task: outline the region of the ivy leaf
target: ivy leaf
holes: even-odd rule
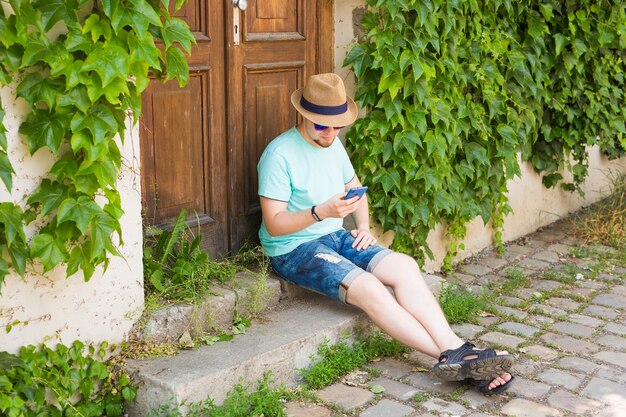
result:
[[[145,35],[143,37],[139,37],[135,32],[129,32],[128,37],[128,42],[129,50],[131,51],[130,60],[131,65],[137,62],[146,63],[151,67],[156,68],[160,68],[159,58],[161,55],[161,51],[156,46],[152,37]]]
[[[27,75],[17,87],[16,95],[25,99],[32,109],[36,108],[38,102],[43,101],[47,105],[49,109],[53,108],[58,95],[63,91],[65,84],[62,80],[55,78],[44,77],[41,72],[34,72]]]
[[[164,43],[165,43],[166,47],[171,47],[174,42],[178,42],[184,49],[187,53],[191,53],[191,45],[195,43],[195,39],[191,33],[187,24],[187,23],[180,19],[174,18],[172,19],[166,20],[161,30]]]
[[[28,41],[25,47],[21,62],[21,67],[23,68],[32,66],[39,61],[43,61],[45,62],[50,50],[50,43],[45,36],[41,36],[36,33],[33,33],[29,35]]]
[[[8,263],[1,257],[0,258],[0,290],[2,287],[4,283],[5,279],[5,278],[10,272]],[[10,324],[7,328],[6,332],[8,333],[10,330]],[[0,352],[0,354],[6,353],[4,352]],[[0,249],[2,249],[1,245]]]
[[[50,170],[50,173],[56,176],[59,181],[66,179],[75,180],[77,169],[78,171],[77,161],[71,153],[68,153],[56,161]]]
[[[27,136],[27,142],[31,156],[42,147],[47,146],[52,152],[56,154],[63,139],[65,134],[65,127],[67,124],[67,117],[57,113],[51,113],[46,110],[38,109],[28,115],[25,121],[20,125],[19,132]]]
[[[44,271],[47,272],[51,270],[61,263],[66,261],[67,257],[67,252],[63,243],[59,241],[55,240],[53,236],[47,233],[42,233],[35,236],[32,240],[30,250],[31,257],[40,259],[44,267]]]
[[[118,172],[112,160],[108,159],[103,160],[97,160],[93,162],[85,161],[80,167],[77,174],[82,175],[93,174],[96,178],[101,188],[105,188],[107,186],[114,185],[117,178]]]
[[[117,254],[117,250],[112,246],[111,237],[115,230],[121,238],[121,232],[119,223],[108,214],[103,212],[95,216],[91,223],[91,245],[90,260],[96,259],[104,253],[105,247],[114,254]]]
[[[21,208],[9,202],[0,203],[0,224],[4,224],[4,235],[6,243],[9,247],[13,245],[16,240],[21,241],[25,241],[25,235],[22,220],[23,212]]]
[[[110,214],[115,219],[119,220],[124,213],[121,204],[121,199],[120,195],[118,191],[113,189],[105,189],[104,191],[108,202],[104,207],[104,211]]]
[[[12,266],[17,273],[22,277],[24,277],[26,268],[26,261],[29,254],[29,250],[24,241],[18,240],[9,247],[9,254],[12,262]]]
[[[99,104],[90,108],[89,113],[77,112],[71,120],[71,128],[73,132],[77,132],[83,129],[88,129],[95,138],[107,137],[107,133],[117,133],[117,123],[113,114],[110,108],[104,105]]]
[[[102,87],[105,88],[114,78],[119,77],[125,80],[129,70],[129,56],[127,52],[119,46],[109,45],[98,49],[89,54],[84,63],[82,70],[85,71],[93,70],[99,75],[102,82]]]
[[[97,44],[101,36],[106,41],[110,40],[112,33],[110,24],[108,22],[104,21],[96,14],[93,14],[86,19],[82,28],[82,34],[85,35],[89,33],[91,34],[92,43]]]
[[[185,86],[188,81],[189,76],[188,65],[187,61],[182,51],[175,47],[171,47],[166,50],[167,73],[165,79],[167,81],[177,78],[181,88]]]
[[[67,107],[72,106],[76,106],[82,113],[87,113],[92,103],[91,102],[88,95],[88,91],[85,85],[80,84],[73,88],[68,92],[58,97],[58,102],[59,106]]]
[[[12,190],[12,176],[15,172],[5,151],[0,150],[0,177],[5,185],[5,186],[9,192]]]
[[[479,165],[483,164],[487,165],[489,161],[487,157],[487,152],[485,148],[481,145],[475,142],[470,142],[465,145],[465,149],[466,157],[469,163],[474,164],[477,160]]]
[[[37,0],[33,2],[33,6],[41,13],[41,19],[45,32],[49,31],[58,21],[65,22],[69,27],[69,23],[77,21],[76,11],[78,7],[76,0]],[[74,11],[73,13],[69,11]]]
[[[67,188],[57,181],[52,181],[49,179],[43,179],[42,182],[36,192],[31,195],[27,201],[27,204],[33,206],[41,204],[42,209],[41,216],[44,217],[58,207],[68,196],[68,192]]]
[[[57,219],[57,225],[67,221],[74,222],[82,234],[85,234],[89,224],[96,214],[102,212],[102,208],[91,199],[85,196],[81,196],[76,200],[72,198],[69,198],[63,201],[58,210]]]
[[[126,26],[130,26],[137,33],[146,33],[150,24],[158,27],[162,26],[161,20],[153,8],[144,0],[135,0],[134,2],[122,3],[117,2],[117,7],[112,11],[111,22],[113,29],[117,33]]]

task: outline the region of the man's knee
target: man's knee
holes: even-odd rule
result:
[[[370,273],[364,272],[355,278],[350,285],[347,291],[346,300],[349,304],[359,305],[361,300],[373,300],[386,293],[388,294],[386,287],[380,282],[380,280]]]

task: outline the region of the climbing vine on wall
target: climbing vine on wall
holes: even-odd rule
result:
[[[170,14],[170,10],[178,10],[185,1],[153,0],[7,0],[0,3],[0,85],[16,84],[16,96],[27,104],[29,112],[18,129],[31,155],[40,152],[50,153],[56,161],[37,189],[25,198],[25,204],[0,202],[0,288],[11,267],[23,277],[30,262],[38,260],[47,272],[60,263],[66,263],[68,277],[81,269],[87,281],[98,265],[108,266],[109,256],[119,254],[115,242],[123,243],[119,219],[123,213],[116,183],[122,164],[118,137],[123,140],[128,113],[132,113],[135,123],[141,111],[141,93],[148,86],[150,75],[165,81],[175,79],[183,86],[188,80],[188,69],[184,51],[189,53],[194,39],[186,23]],[[12,191],[15,170],[9,156],[6,130],[3,123],[0,127],[0,178],[8,190]],[[39,226],[31,240],[25,237],[24,226],[36,221]],[[0,121],[6,115],[0,109]]]
[[[368,8],[361,23],[368,35],[351,49],[343,64],[352,67],[357,80],[356,99],[368,109],[367,117],[358,120],[347,134],[347,143],[362,181],[370,187],[369,193],[374,218],[386,229],[396,231],[395,247],[423,258],[424,254],[433,255],[426,243],[427,234],[439,223],[445,223],[452,240],[444,264],[448,269],[466,233],[466,223],[478,216],[495,226],[497,244],[502,246],[501,231],[504,217],[510,210],[507,200],[507,180],[520,175],[518,154],[543,175],[544,186],[552,187],[558,184],[569,190],[579,190],[587,174],[586,147],[597,143],[610,158],[624,156],[626,111],[623,105],[625,96],[626,18],[624,1],[515,1],[367,0]],[[564,182],[560,172],[567,167],[573,174],[573,182]]]

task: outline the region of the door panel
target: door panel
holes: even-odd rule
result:
[[[228,118],[229,144],[229,170],[231,184],[230,239],[231,248],[239,248],[246,240],[256,240],[260,221],[260,208],[257,192],[257,176],[256,165],[267,143],[280,133],[297,124],[299,116],[290,103],[290,94],[303,85],[306,78],[314,73],[331,70],[328,55],[332,54],[331,44],[322,44],[330,39],[318,36],[318,27],[322,16],[328,18],[333,3],[326,0],[313,1],[297,0],[250,0],[245,12],[231,6],[227,8],[229,24],[237,20],[241,23],[239,43],[235,42],[235,31],[228,31],[230,37],[227,55],[229,73]],[[317,51],[325,51],[327,56],[322,59]]]
[[[143,94],[144,105],[140,127],[142,168],[142,194],[145,224],[167,228],[172,226],[182,208],[187,209],[189,226],[203,234],[203,248],[214,256],[224,255],[228,250],[228,227],[227,218],[228,185],[225,128],[224,41],[223,0],[191,0],[174,15],[188,22],[197,42],[188,58],[190,77],[188,84],[181,89],[176,80],[163,84],[155,79]]]

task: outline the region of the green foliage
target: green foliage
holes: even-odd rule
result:
[[[224,282],[237,272],[237,267],[227,261],[219,261],[210,260],[208,254],[201,250],[201,234],[194,235],[186,222],[187,216],[186,210],[182,209],[172,230],[152,229],[153,236],[146,238],[143,258],[146,293],[157,294],[165,299],[174,300],[200,301],[202,297],[208,293],[210,284],[216,282]]]
[[[479,215],[485,223],[491,220],[496,231],[495,239],[500,247],[503,218],[510,210],[506,196],[508,180],[519,175],[518,153],[543,175],[543,183],[550,188],[560,182],[567,190],[577,190],[587,174],[586,145],[597,144],[612,158],[624,155],[626,108],[622,105],[625,97],[624,73],[626,53],[626,9],[622,1],[513,1],[505,0],[443,2],[439,0],[367,0],[369,7],[361,23],[368,36],[352,48],[343,63],[352,67],[357,80],[356,100],[369,110],[365,118],[357,120],[346,136],[347,144],[363,183],[368,184],[373,217],[386,229],[395,231],[394,247],[420,258],[432,254],[426,243],[427,234],[439,223],[444,223],[453,239],[443,267],[448,268],[466,233],[465,224]],[[573,173],[573,183],[564,183],[559,172],[566,167]]]
[[[216,406],[211,398],[203,402],[189,404],[187,413],[183,414],[178,406],[164,405],[150,413],[148,417],[180,417],[184,416],[191,417],[285,417],[284,406],[282,400],[284,396],[284,389],[272,387],[273,383],[271,373],[267,371],[258,383],[256,389],[247,384],[237,384],[227,395],[222,406]]]
[[[92,345],[87,348],[79,341],[75,341],[72,346],[68,347],[60,344],[54,349],[42,345],[38,348],[31,345],[22,347],[18,355],[14,355],[0,351],[0,414],[7,417],[28,416],[79,416],[83,417],[98,416],[116,417],[122,415],[124,402],[132,402],[136,394],[135,388],[131,386],[129,377],[125,373],[114,370],[112,365],[105,364],[102,360],[105,356],[106,344],[97,351]]]
[[[66,263],[68,277],[81,270],[88,281],[98,265],[108,266],[108,255],[118,255],[115,241],[123,244],[119,220],[123,212],[116,183],[122,163],[118,137],[123,140],[128,110],[133,113],[135,122],[141,111],[141,93],[149,84],[149,73],[163,80],[178,79],[181,86],[188,78],[188,70],[182,49],[189,53],[194,39],[186,24],[168,13],[169,1],[139,0],[54,1],[40,0],[8,0],[0,10],[0,87],[16,82],[16,98],[22,99],[30,111],[19,128],[31,155],[43,151],[55,157],[56,161],[35,192],[27,197],[25,210],[11,203],[2,203],[0,209],[0,288],[11,267],[23,277],[27,261],[39,260],[47,272],[60,263]],[[14,170],[8,157],[6,131],[3,123],[0,127],[0,177],[11,193]],[[24,226],[36,220],[41,225],[28,246],[24,236]],[[180,7],[185,1],[177,1],[175,6]],[[5,117],[0,107],[0,122]]]
[[[476,317],[478,313],[488,308],[489,303],[485,294],[474,294],[461,287],[454,285],[445,285],[442,289],[439,299],[440,305],[447,319],[450,324],[465,323]]]
[[[318,358],[310,368],[299,370],[300,375],[304,378],[309,386],[314,389],[319,389],[333,382],[341,376],[346,374],[355,369],[366,364],[373,359],[380,356],[395,356],[403,353],[408,352],[408,348],[393,340],[379,332],[369,337],[359,337],[355,343],[351,344],[344,340],[330,346],[327,340],[318,347]]]

